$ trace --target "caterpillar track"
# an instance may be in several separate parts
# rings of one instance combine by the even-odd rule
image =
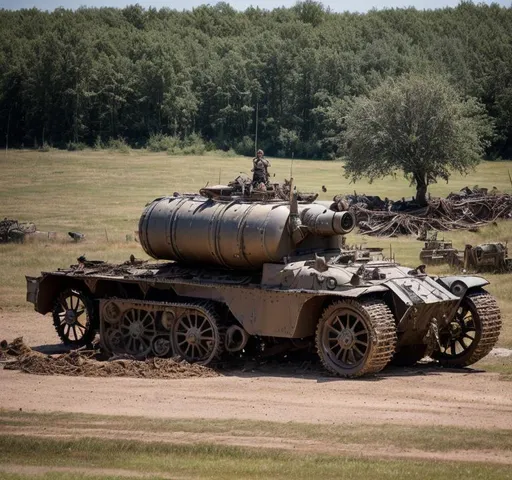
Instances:
[[[209,301],[189,302],[165,302],[116,299],[107,299],[100,302],[101,333],[102,345],[106,351],[117,353],[126,352],[134,356],[145,357],[149,355],[160,356],[176,356],[191,363],[208,364],[221,356],[224,348],[225,327],[221,325],[214,303]]]

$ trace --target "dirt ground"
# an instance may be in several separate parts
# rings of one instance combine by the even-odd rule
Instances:
[[[386,423],[424,425],[448,425],[479,428],[501,428],[512,429],[512,382],[499,380],[498,374],[472,369],[451,371],[427,367],[386,369],[377,376],[354,380],[345,380],[329,377],[315,371],[298,374],[277,368],[230,370],[220,377],[173,380],[154,380],[130,378],[95,378],[30,375],[15,371],[0,370],[0,406],[5,409],[45,412],[53,411],[174,418],[245,419],[289,422],[334,423]],[[12,313],[0,312],[0,337],[8,339],[23,335],[27,344],[42,350],[54,348],[59,343],[50,319],[31,312]]]

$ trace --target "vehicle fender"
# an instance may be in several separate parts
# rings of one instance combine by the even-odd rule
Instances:
[[[80,279],[69,277],[62,275],[55,275],[43,272],[42,276],[38,277],[27,277],[27,300],[34,304],[34,310],[43,315],[52,311],[55,299],[60,292],[67,288],[85,288],[84,282]]]
[[[332,295],[349,298],[357,298],[366,295],[376,293],[380,293],[387,292],[391,289],[384,285],[372,285],[370,286],[359,287],[351,288],[346,290],[328,291],[324,292],[332,296]]]
[[[463,297],[468,290],[479,287],[482,287],[489,284],[489,282],[485,278],[477,276],[446,276],[444,277],[439,277],[437,280],[438,283],[446,288],[453,294],[459,297]]]

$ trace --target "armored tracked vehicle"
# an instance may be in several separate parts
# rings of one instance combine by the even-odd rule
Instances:
[[[430,238],[425,241],[424,246],[420,253],[419,257],[421,262],[428,265],[438,265],[446,263],[450,263],[454,264],[461,260],[462,256],[457,249],[453,247],[452,241],[440,240],[437,239],[437,231]]]
[[[144,251],[159,262],[143,262],[133,258],[124,264],[114,265],[82,259],[72,267],[27,278],[27,298],[41,314],[51,313],[58,334],[65,343],[78,346],[88,343],[99,330],[102,349],[108,352],[129,354],[137,357],[156,356],[173,356],[207,365],[222,357],[266,354],[313,347],[328,372],[344,377],[355,377],[380,371],[391,361],[403,365],[412,365],[428,352],[445,365],[461,367],[477,362],[490,351],[497,341],[501,326],[500,311],[493,297],[483,289],[488,283],[485,279],[473,276],[432,277],[425,273],[424,266],[412,268],[345,249],[342,236],[352,231],[355,222],[351,212],[336,211],[336,203],[298,201],[296,193],[288,201],[272,196],[233,195],[233,189],[214,186],[203,191],[201,196],[191,195],[157,198],[146,207],[139,221],[139,237]]]

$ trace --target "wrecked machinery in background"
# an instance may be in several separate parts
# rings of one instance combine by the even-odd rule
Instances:
[[[20,222],[15,219],[9,219],[5,218],[2,220],[0,220],[0,243],[23,243],[27,236],[35,234],[37,230],[35,224],[30,222]]]
[[[424,264],[429,265],[451,264],[455,264],[455,259],[460,255],[458,249],[453,247],[452,241],[441,239],[443,240],[437,240],[437,232],[435,232],[424,244],[419,256],[420,261]]]
[[[501,273],[512,272],[512,258],[508,258],[508,249],[506,244],[499,242],[486,243],[475,246],[470,245],[466,245],[464,251],[463,255],[452,258],[451,264],[459,268],[463,268],[464,270],[479,273],[487,272],[492,273]]]
[[[0,220],[0,243],[24,243],[27,239],[34,240],[38,239],[45,240],[56,240],[62,237],[56,232],[46,232],[37,230],[36,225],[31,222],[20,222],[17,220],[4,218],[4,220]],[[83,233],[69,231],[67,234],[75,243],[81,241],[86,238]]]
[[[437,232],[435,232],[425,243],[420,253],[419,258],[421,262],[427,265],[439,265],[446,264],[467,272],[484,273],[482,272],[495,273],[501,273],[512,272],[512,258],[508,258],[508,248],[506,243],[498,242],[494,242],[486,243],[475,246],[466,244],[464,250],[460,251],[454,247],[451,241],[441,240],[437,240]]]
[[[467,276],[431,277],[423,269],[402,266],[391,260],[372,259],[373,254],[381,255],[382,251],[348,247],[343,239],[356,225],[352,213],[336,210],[333,202],[301,201],[290,185],[290,199],[266,192],[245,191],[245,186],[208,186],[198,195],[180,195],[158,198],[146,206],[139,221],[139,236],[142,247],[149,256],[162,261],[153,263],[136,260],[117,265],[80,258],[77,265],[27,278],[27,298],[41,314],[51,313],[57,333],[64,342],[77,346],[88,344],[99,330],[99,342],[105,353],[177,358],[207,366],[221,359],[249,359],[301,350],[316,352],[327,371],[345,378],[380,372],[389,362],[411,366],[428,353],[447,366],[460,367],[472,364],[489,353],[497,341],[501,327],[500,311],[495,300],[484,288],[488,283],[484,278]]]
[[[446,198],[431,198],[427,206],[421,207],[413,200],[393,201],[374,196],[358,195],[337,195],[334,199],[338,209],[349,210],[354,213],[360,233],[367,235],[391,237],[401,235],[412,235],[425,239],[425,232],[430,230],[445,231],[462,229],[469,230],[478,228],[498,219],[507,219],[512,218],[512,195],[500,193],[495,189],[490,190],[475,187],[472,189],[466,187],[458,193],[452,193]]]

